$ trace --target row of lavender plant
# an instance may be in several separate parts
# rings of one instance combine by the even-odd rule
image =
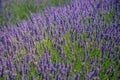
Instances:
[[[119,45],[120,39],[120,31],[119,24],[120,21],[118,17],[115,13],[115,9],[109,4],[115,2],[111,0],[103,0],[95,1],[91,2],[90,0],[80,0],[73,2],[69,5],[65,5],[64,7],[54,7],[54,6],[45,9],[44,13],[41,14],[37,13],[31,13],[31,18],[29,19],[20,21],[17,25],[6,25],[0,28],[0,65],[0,79],[2,80],[6,79],[7,80],[44,80],[89,80],[104,80],[109,79],[113,80],[120,79],[120,49]]]

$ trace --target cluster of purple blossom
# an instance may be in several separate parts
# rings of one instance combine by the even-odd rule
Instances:
[[[101,0],[97,1],[91,0],[81,0],[72,3],[63,7],[55,7],[45,8],[44,13],[38,14],[40,13],[31,13],[31,18],[29,19],[20,21],[17,25],[6,25],[1,27],[0,30],[0,79],[12,80],[16,79],[17,80],[70,80],[88,80],[92,79],[93,80],[116,79],[120,80],[120,48],[119,44],[120,40],[120,27],[119,29],[120,20],[116,14],[114,14],[114,6],[113,8],[114,0]]]

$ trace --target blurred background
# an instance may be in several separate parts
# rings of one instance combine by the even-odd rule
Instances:
[[[37,13],[35,12],[39,12],[43,10],[44,10],[44,8],[54,5],[54,6],[58,6],[61,5],[61,6],[65,4],[69,4],[71,0],[0,0],[0,25],[2,25],[6,23],[6,22],[9,23],[15,24],[17,21],[27,18],[25,17],[30,15],[30,12]]]

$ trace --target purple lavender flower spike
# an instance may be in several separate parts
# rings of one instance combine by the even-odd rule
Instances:
[[[37,79],[33,77],[35,76],[31,76],[31,80],[35,80]]]
[[[9,80],[9,75],[6,75],[6,80]]]

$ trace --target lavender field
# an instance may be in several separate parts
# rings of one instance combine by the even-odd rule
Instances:
[[[114,0],[76,0],[69,3],[71,4],[66,4],[57,6],[51,5],[49,7],[45,7],[42,12],[30,12],[30,17],[18,21],[17,24],[8,24],[6,21],[6,24],[0,26],[0,80],[120,80],[120,5],[120,1]]]

